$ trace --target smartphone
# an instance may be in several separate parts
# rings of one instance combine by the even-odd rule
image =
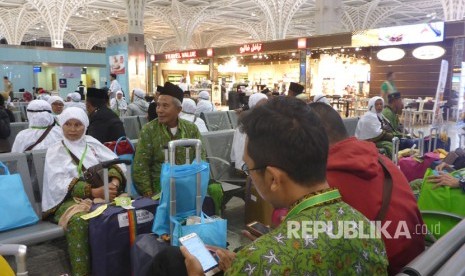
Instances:
[[[250,232],[254,235],[259,237],[270,232],[271,231],[270,227],[267,226],[259,222],[255,221],[247,225],[247,230]]]
[[[208,250],[203,242],[200,238],[196,233],[193,233],[179,238],[180,243],[188,250],[190,254],[194,255],[200,262],[204,271],[205,275],[209,276],[218,273],[220,270],[217,262],[210,252]]]

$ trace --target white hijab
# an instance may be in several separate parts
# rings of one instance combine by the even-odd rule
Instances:
[[[210,97],[208,92],[206,91],[201,91],[198,95],[198,101],[195,113],[198,117],[203,112],[209,112],[216,111],[216,109],[212,102],[210,102]]]
[[[43,100],[32,100],[27,107],[27,116],[29,123],[29,128],[19,132],[15,138],[11,152],[23,152],[30,146],[37,142],[38,140],[46,130],[47,127],[53,124],[56,121],[51,113],[51,105],[47,102]],[[61,128],[55,125],[45,138],[33,148],[33,150],[44,149],[53,144],[57,141],[61,140],[63,136]]]
[[[184,98],[182,104],[182,111],[179,116],[182,119],[186,120],[195,124],[200,132],[202,133],[204,132],[208,132],[208,130],[204,121],[199,117],[194,114],[196,109],[196,106],[195,101],[189,98]]]
[[[232,147],[230,157],[232,162],[235,162],[235,168],[242,171],[242,165],[244,164],[243,157],[245,145],[246,138],[246,134],[240,131],[240,127],[237,127],[234,134]],[[248,104],[250,109],[256,108],[257,103],[263,100],[268,100],[268,98],[265,94],[261,93],[255,93],[249,97],[249,101]]]
[[[116,154],[93,137],[83,134],[81,138],[75,141],[71,141],[64,137],[63,141],[55,144],[47,150],[45,162],[44,175],[44,185],[42,199],[42,209],[44,212],[57,206],[64,200],[70,185],[75,179],[79,177],[77,169],[77,165],[73,162],[68,150],[80,159],[84,154],[83,166],[87,168],[96,165],[101,162],[117,158]],[[67,121],[71,119],[78,119],[85,127],[85,133],[89,124],[89,120],[87,115],[82,109],[75,107],[69,107],[59,116],[60,124],[63,127]],[[119,165],[124,173],[126,169],[124,165]]]
[[[110,101],[110,106],[112,110],[119,111],[123,111],[127,110],[128,105],[124,97],[123,96],[120,100],[116,97],[120,94],[123,95],[123,92],[121,91],[117,91],[116,94],[115,98],[112,98]]]
[[[329,100],[325,95],[321,94],[316,94],[314,97],[314,102],[320,102],[330,105],[330,101]]]
[[[376,101],[381,100],[384,107],[384,102],[383,98],[377,96],[370,99],[368,103],[368,110],[360,119],[357,125],[355,134],[356,138],[362,140],[366,140],[378,137],[383,131],[381,122],[379,118],[382,115],[377,113],[375,107]]]
[[[249,98],[248,105],[250,109],[254,108],[256,105],[258,103],[263,100],[268,100],[268,98],[265,94],[261,93],[254,93],[256,94],[252,94]]]

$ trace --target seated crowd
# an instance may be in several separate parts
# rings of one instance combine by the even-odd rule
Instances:
[[[381,97],[375,97],[369,101],[368,110],[358,123],[355,137],[349,137],[339,113],[322,100],[308,105],[297,97],[304,89],[295,83],[291,97],[269,97],[264,92],[250,95],[248,109],[239,115],[239,126],[235,132],[231,156],[237,167],[248,176],[263,199],[277,209],[284,208],[289,211],[276,228],[236,252],[215,248],[220,268],[228,275],[302,275],[306,274],[394,275],[424,250],[424,235],[417,230],[423,223],[416,201],[405,176],[387,157],[378,152],[381,147],[389,157],[392,153],[392,137],[406,137],[396,115],[403,109],[400,94],[389,95],[387,107]],[[161,192],[160,181],[161,166],[165,160],[163,150],[169,141],[186,138],[201,139],[201,133],[208,131],[204,121],[199,117],[202,112],[216,111],[206,91],[199,93],[199,100],[197,104],[176,85],[168,82],[157,88],[157,95],[152,103],[145,102],[145,92],[139,89],[133,90],[134,101],[128,105],[123,94],[117,92],[111,102],[107,92],[101,89],[88,88],[84,107],[78,93],[69,95],[70,101],[64,101],[58,97],[30,101],[27,110],[29,128],[18,133],[12,148],[13,152],[23,152],[34,149],[47,149],[42,202],[44,217],[64,226],[73,276],[91,274],[87,224],[80,216],[89,211],[92,199],[104,199],[103,188],[87,182],[81,177],[88,167],[118,157],[103,144],[126,135],[120,116],[140,115],[149,117],[149,121],[141,130],[133,162],[133,178],[135,187],[141,196],[151,197]],[[204,275],[200,262],[184,248],[167,247],[152,260],[153,275]],[[109,171],[110,200],[124,191],[126,182],[124,165],[113,165]],[[305,224],[317,221],[325,226],[317,233],[302,231]],[[176,164],[183,164],[186,158],[184,149],[177,149]],[[402,147],[409,147],[417,141],[408,137],[402,141]],[[365,239],[359,233],[377,233]],[[348,229],[341,221],[356,226]],[[373,231],[374,222],[382,228]],[[195,158],[192,150],[190,160]],[[342,237],[333,237],[341,232]]]

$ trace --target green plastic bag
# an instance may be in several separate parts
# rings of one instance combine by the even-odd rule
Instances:
[[[428,229],[436,238],[440,238],[453,228],[465,215],[465,193],[459,188],[452,188],[447,186],[443,186],[433,189],[435,184],[428,182],[427,178],[433,174],[433,169],[427,169],[424,177],[418,202],[418,206],[422,214],[423,221],[427,225]],[[465,170],[460,170],[450,173],[455,177],[459,177],[465,174]],[[436,212],[443,212],[441,213],[434,213]],[[449,213],[450,215],[443,213]]]

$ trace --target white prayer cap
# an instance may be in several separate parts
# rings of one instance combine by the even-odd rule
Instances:
[[[329,105],[330,105],[330,103],[328,97],[327,99],[325,95],[321,94],[316,94],[314,97],[313,103],[314,102],[320,102],[325,103]]]
[[[254,108],[257,104],[258,103],[263,100],[268,100],[268,98],[265,94],[261,93],[254,93],[256,94],[252,94],[249,98],[248,104],[250,109]]]
[[[196,109],[196,105],[195,101],[189,98],[184,98],[182,104],[182,110],[184,113],[193,114],[194,114]]]
[[[208,91],[202,91],[198,94],[198,98],[205,100],[209,100],[210,99],[210,95],[209,95]]]
[[[54,118],[51,112],[52,112],[51,105],[47,101],[41,100],[33,100],[28,104],[27,109],[27,116],[29,123],[29,127],[46,127],[50,125],[54,122]]]
[[[72,93],[70,94],[72,101],[77,102],[81,101],[81,95],[77,92]]]
[[[123,92],[120,90],[116,92],[116,95],[120,95],[119,94],[123,95]]]
[[[54,102],[58,101],[64,104],[64,100],[59,96],[52,96],[48,99],[48,103],[51,104],[55,103]]]
[[[145,95],[145,93],[142,89],[138,88],[137,88],[135,89],[134,90],[134,95],[142,99],[144,99]]]
[[[63,128],[63,126],[68,120],[73,119],[79,120],[84,126],[85,126],[86,130],[89,125],[89,121],[88,116],[84,111],[83,109],[76,107],[67,107],[62,113],[59,117],[60,124]]]

